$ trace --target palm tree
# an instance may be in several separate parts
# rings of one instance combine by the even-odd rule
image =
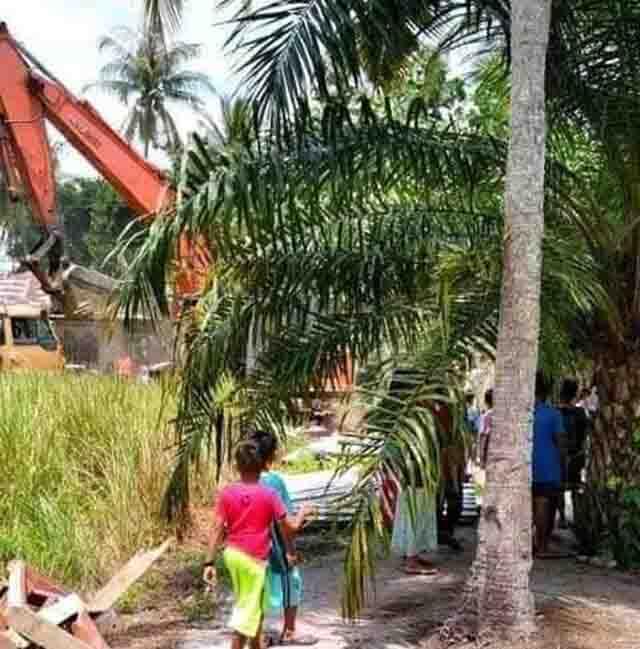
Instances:
[[[505,193],[505,235],[502,288],[496,371],[494,429],[492,433],[491,461],[488,466],[485,512],[479,527],[479,545],[468,586],[468,599],[464,605],[472,615],[472,626],[462,625],[484,636],[499,634],[504,641],[529,637],[535,628],[533,598],[529,585],[532,537],[530,477],[531,437],[531,414],[538,357],[544,218],[546,125],[545,120],[545,70],[551,11],[551,0],[516,0],[511,4],[512,18],[511,49],[512,62],[511,131]]]
[[[635,377],[640,361],[636,356],[640,317],[640,270],[638,204],[638,119],[640,103],[637,87],[638,63],[632,54],[640,41],[640,5],[635,2],[594,3],[585,1],[553,4],[547,74],[548,110],[555,133],[565,128],[586,130],[598,150],[593,160],[607,166],[608,193],[603,202],[573,206],[566,215],[581,222],[583,235],[592,253],[599,261],[601,286],[615,287],[605,308],[586,321],[588,335],[581,337],[580,346],[593,361],[603,407],[596,423],[594,478],[605,491],[617,484],[615,499],[620,502],[620,491],[637,484],[638,460],[634,444],[640,389]],[[369,59],[384,63],[382,72],[397,69],[425,34],[439,37],[447,48],[470,42],[502,53],[507,61],[512,60],[513,4],[497,0],[446,2],[393,3],[381,2],[350,3],[349,11],[341,2],[302,2],[292,7],[283,3],[243,11],[235,41],[245,57],[246,89],[256,99],[260,112],[277,129],[285,128],[289,119],[304,101],[310,89],[326,97],[330,73],[344,87],[370,73]],[[268,20],[272,38],[262,38]],[[377,74],[383,82],[386,74]]]
[[[143,6],[145,30],[151,33],[158,35],[163,42],[168,42],[170,36],[176,33],[181,24],[184,10],[184,0],[144,0]]]
[[[394,354],[401,357],[424,337],[431,343],[421,356],[425,375],[450,386],[453,360],[473,346],[493,344],[499,292],[477,266],[483,292],[493,286],[493,308],[483,314],[469,308],[477,296],[470,275],[445,263],[473,224],[487,224],[480,216],[491,213],[495,224],[502,206],[486,199],[500,184],[505,163],[500,142],[448,133],[427,126],[418,110],[407,123],[373,114],[365,104],[359,124],[349,120],[334,94],[367,77],[385,82],[419,46],[422,33],[445,33],[448,45],[484,33],[512,61],[521,63],[520,43],[511,39],[533,15],[521,12],[524,3],[487,2],[349,3],[315,1],[245,10],[235,36],[245,54],[246,89],[258,108],[258,120],[273,127],[274,139],[235,158],[233,169],[219,165],[206,146],[196,144],[185,180],[188,200],[172,230],[202,231],[222,241],[230,275],[242,279],[238,290],[209,299],[185,369],[182,404],[185,458],[197,455],[206,422],[218,421],[221,406],[211,398],[211,385],[236,368],[250,328],[258,323],[265,349],[259,371],[245,387],[248,394],[265,396],[251,413],[266,424],[281,419],[287,391],[303,391],[313,373],[330,375],[347,346],[361,362],[384,364]],[[491,497],[510,534],[502,551],[510,562],[519,548],[525,553],[512,576],[501,574],[501,593],[486,587],[488,572],[501,555],[496,546],[484,545],[475,566],[464,611],[477,619],[506,624],[508,633],[526,631],[531,625],[531,602],[526,585],[530,566],[528,514],[513,515],[514,494],[495,488]],[[532,276],[504,275],[524,285],[532,320],[515,325],[509,315],[510,299],[504,301],[501,323],[525,334],[522,357],[527,380],[519,382],[512,429],[507,427],[506,387],[502,395],[502,424],[492,474],[496,476],[514,466],[518,498],[528,499],[528,476],[523,453],[516,457],[507,443],[517,431],[523,432],[533,393],[531,382],[536,351],[538,268],[542,218],[538,185],[531,185],[533,234],[525,257]],[[419,385],[409,410],[382,428],[368,427],[364,455],[367,469],[359,486],[352,550],[348,556],[350,593],[362,593],[373,566],[359,559],[374,556],[366,541],[377,528],[375,503],[361,496],[372,493],[373,467],[392,463],[382,431],[430,461],[429,448],[416,447],[414,420],[425,422],[417,404],[423,400],[426,381]],[[571,59],[562,48],[586,24],[575,16],[595,10],[587,2],[554,9],[548,75],[551,109],[561,105],[561,98],[575,92],[555,63]],[[584,215],[583,205],[571,197],[571,182],[554,165],[547,186],[547,205],[555,205],[550,227],[562,229],[570,218]],[[132,271],[138,286],[157,287],[153,274],[172,234],[158,224]],[[548,21],[549,3],[535,2],[527,8],[544,20],[533,26],[537,80],[546,37],[540,30]],[[331,102],[320,131],[311,127],[307,99],[310,89]],[[532,148],[536,182],[543,179],[544,139],[538,131],[538,147]],[[568,302],[555,298],[543,315],[552,319],[570,303],[586,304],[572,290]],[[604,266],[592,262],[597,253],[589,243],[576,238],[570,243],[581,251],[591,270]],[[547,279],[546,286],[566,291],[569,275],[565,267],[555,283]],[[506,231],[510,247],[522,236],[522,225]],[[574,281],[586,273],[580,255],[576,256]],[[596,286],[582,285],[592,307]],[[539,130],[544,96],[533,114]],[[506,367],[503,355],[501,386],[515,366]],[[522,216],[509,204],[509,215],[517,225]],[[491,536],[490,519],[482,525],[484,538]],[[278,144],[296,144],[280,156]],[[574,82],[585,78],[576,63]],[[268,23],[273,30],[270,38],[261,27]],[[595,30],[584,28],[584,37],[592,38]],[[479,237],[471,240],[487,247],[488,241]],[[505,262],[512,271],[513,256],[507,255]],[[513,295],[506,281],[503,296]]]
[[[178,42],[165,45],[164,41],[151,31],[135,32],[125,27],[115,30],[113,34],[102,38],[99,43],[99,51],[111,53],[113,60],[102,68],[99,82],[88,85],[85,90],[95,88],[112,95],[130,109],[123,126],[124,135],[128,141],[138,139],[143,143],[145,156],[148,157],[150,147],[163,148],[171,152],[179,150],[182,142],[171,108],[183,106],[200,114],[204,109],[203,95],[216,92],[206,75],[185,69],[186,65],[200,55],[200,45]]]
[[[366,435],[353,443],[344,468],[357,462],[362,476],[349,506],[355,511],[344,604],[347,615],[357,614],[374,568],[366,561],[385,540],[374,483],[382,467],[401,473],[406,459],[418,454],[421,468],[431,481],[437,464],[431,440],[434,426],[429,412],[419,405],[435,395],[454,395],[461,375],[457,369],[474,349],[493,349],[496,342],[503,237],[501,192],[506,148],[499,140],[456,132],[432,110],[409,106],[406,115],[376,111],[364,100],[357,120],[334,104],[316,120],[310,116],[296,148],[280,150],[265,132],[259,144],[219,148],[197,138],[189,153],[181,185],[182,207],[173,223],[155,224],[135,261],[122,299],[131,314],[142,304],[166,301],[157,270],[169,267],[174,238],[181,232],[195,232],[219,243],[216,273],[224,280],[225,292],[213,289],[203,296],[182,379],[178,425],[182,446],[168,505],[178,507],[188,492],[189,466],[213,437],[219,455],[225,457],[237,431],[225,414],[238,405],[221,402],[218,391],[232,378],[245,401],[244,417],[265,426],[282,425],[294,396],[305,394],[311,382],[329,380],[348,349],[370,376],[362,394],[371,400]],[[553,236],[546,240],[543,330],[555,334],[587,304],[599,299],[589,255],[575,255],[580,246],[568,233],[561,214],[568,208],[562,197],[572,194],[571,178],[555,168],[547,187]],[[382,398],[393,364],[413,366],[418,378],[414,392],[402,406],[402,416],[389,417],[388,401]],[[246,345],[251,333],[263,342],[255,373],[245,377]],[[555,337],[549,334],[544,341],[555,355]]]

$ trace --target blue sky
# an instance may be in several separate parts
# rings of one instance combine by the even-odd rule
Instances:
[[[137,27],[140,16],[140,0],[1,0],[0,20],[6,21],[14,37],[25,45],[46,66],[75,93],[81,94],[83,86],[97,79],[99,69],[106,60],[96,51],[99,37],[119,25]],[[203,47],[202,57],[190,67],[208,74],[218,92],[230,92],[234,85],[230,59],[222,50],[227,31],[224,27],[213,25],[224,17],[215,14],[215,0],[189,0],[180,40],[201,43]],[[119,128],[127,111],[114,100],[96,91],[92,91],[86,96],[113,127]],[[62,159],[62,171],[69,174],[90,174],[93,170],[67,146]],[[194,123],[194,118],[186,111],[178,115],[179,125],[186,130]],[[209,110],[215,117],[218,101],[213,97],[209,103]]]

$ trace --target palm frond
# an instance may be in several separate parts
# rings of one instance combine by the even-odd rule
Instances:
[[[148,31],[161,37],[165,42],[177,31],[181,24],[185,5],[184,0],[144,0],[143,8],[145,19],[145,25]]]
[[[202,45],[197,43],[176,42],[171,44],[162,51],[162,64],[171,70],[176,69],[189,62],[200,57],[202,52]]]

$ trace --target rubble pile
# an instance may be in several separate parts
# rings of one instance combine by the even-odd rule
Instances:
[[[138,553],[100,590],[84,600],[79,594],[72,592],[39,573],[22,561],[12,561],[8,567],[8,582],[0,585],[0,649],[24,649],[39,647],[43,649],[110,649],[99,631],[99,618],[112,609],[118,600],[152,565],[168,549],[170,541],[151,551]]]

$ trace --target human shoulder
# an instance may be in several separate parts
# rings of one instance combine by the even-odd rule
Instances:
[[[218,500],[223,500],[231,498],[238,492],[240,485],[234,482],[226,485],[219,490],[217,497]]]
[[[263,474],[261,478],[261,481],[264,485],[277,491],[286,487],[284,480],[280,474],[274,471],[270,471]]]

